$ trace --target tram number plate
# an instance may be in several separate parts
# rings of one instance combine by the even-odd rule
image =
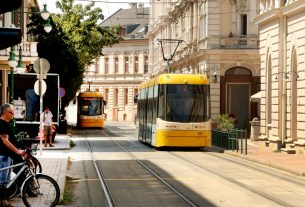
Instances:
[[[203,135],[203,132],[198,132],[198,135],[201,136]]]

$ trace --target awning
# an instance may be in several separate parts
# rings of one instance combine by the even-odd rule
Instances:
[[[21,0],[4,0],[6,1],[1,1],[0,10],[0,14],[3,14],[10,11],[18,9],[21,6],[22,2]]]
[[[254,94],[250,97],[250,101],[253,102],[260,102],[261,96],[261,92],[261,91]]]
[[[21,43],[21,39],[22,35],[21,33],[21,29],[17,28],[1,28],[0,26],[0,50],[16,45],[20,43]]]

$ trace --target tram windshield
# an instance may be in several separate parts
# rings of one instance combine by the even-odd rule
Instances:
[[[165,101],[166,107],[166,121],[179,122],[185,123],[192,122],[204,122],[210,120],[210,100],[209,85],[192,85],[182,84],[180,85],[166,85],[166,103]]]
[[[103,113],[103,99],[100,97],[83,97],[79,99],[80,111],[80,115],[85,115],[89,116],[102,115]]]

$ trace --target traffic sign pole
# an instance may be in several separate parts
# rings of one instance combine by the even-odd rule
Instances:
[[[44,135],[43,134],[43,92],[44,94],[43,89],[42,83],[43,79],[46,79],[46,75],[50,68],[50,64],[49,63],[46,59],[42,58],[38,58],[33,64],[35,72],[37,73],[37,77],[39,81],[39,87],[40,105],[40,130],[39,134],[40,138],[40,155],[42,155],[42,140]],[[46,87],[45,88],[46,90]]]
[[[42,155],[42,146],[43,148],[42,140],[44,136],[43,133],[43,104],[42,87],[42,77],[43,71],[42,69],[43,67],[41,59],[39,59],[39,64],[40,68],[39,73],[40,71],[39,78],[39,88],[40,104],[40,155]]]

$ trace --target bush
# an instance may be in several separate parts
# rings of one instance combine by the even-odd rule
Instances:
[[[232,117],[231,117],[227,114],[220,114],[216,116],[217,129],[218,129],[222,131],[226,131],[227,132],[233,129],[234,127],[234,123],[235,119]]]

